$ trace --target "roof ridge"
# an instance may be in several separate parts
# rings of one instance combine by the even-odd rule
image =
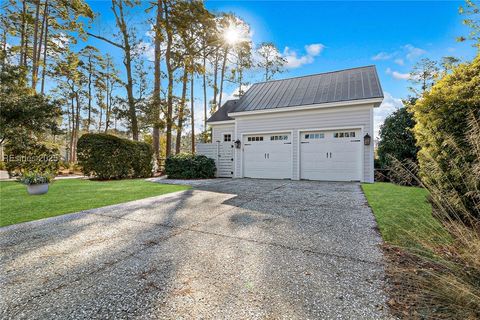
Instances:
[[[312,74],[288,78],[271,80],[258,82],[254,83],[252,86],[259,84],[272,82],[289,80],[316,76],[321,75],[335,73],[353,70],[357,69],[368,68],[372,67],[376,69],[376,65],[368,65],[364,66],[356,67],[331,71],[323,72]]]

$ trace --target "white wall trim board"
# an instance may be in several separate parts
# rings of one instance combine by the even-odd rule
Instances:
[[[282,112],[264,113],[255,114],[239,116],[235,117],[235,121],[241,120],[242,121],[246,120],[263,119],[267,119],[265,118],[272,119],[290,117],[307,114],[314,114],[317,112],[322,112],[322,114],[332,114],[336,113],[340,110],[347,112],[352,111],[352,112],[359,111],[364,111],[369,110],[373,108],[373,104],[365,104],[367,105],[350,106],[346,106],[342,108],[325,108],[307,109],[291,110],[287,113]]]
[[[383,98],[375,98],[373,99],[353,100],[328,103],[310,105],[270,109],[255,110],[251,111],[235,112],[228,113],[228,116],[232,117],[247,116],[260,114],[275,113],[294,111],[305,110],[319,109],[337,107],[343,107],[359,105],[373,105],[373,107],[378,107],[383,100]]]
[[[230,124],[234,124],[235,122],[235,120],[225,120],[223,121],[207,122],[207,125],[212,126],[217,125]]]

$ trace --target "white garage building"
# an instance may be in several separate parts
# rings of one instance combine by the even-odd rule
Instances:
[[[356,68],[287,79],[256,83],[238,100],[229,100],[212,115],[208,122],[212,129],[212,144],[199,145],[197,150],[215,159],[217,164],[217,175],[221,177],[250,178],[326,180],[327,181],[351,181],[374,182],[374,169],[373,165],[374,151],[372,135],[374,130],[373,109],[382,103],[383,94],[376,70],[374,66]]]

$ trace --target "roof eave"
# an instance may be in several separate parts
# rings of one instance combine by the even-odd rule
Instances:
[[[231,120],[225,120],[211,121],[207,121],[207,124],[210,125],[214,125],[227,124],[231,124],[235,123],[235,120],[233,119]]]
[[[294,111],[310,110],[327,108],[338,107],[343,107],[359,105],[373,104],[374,107],[379,107],[383,100],[383,95],[382,97],[365,99],[351,100],[342,101],[327,103],[297,106],[276,108],[272,109],[265,109],[249,111],[233,112],[228,113],[228,116],[234,118],[239,116],[243,116],[274,113]]]

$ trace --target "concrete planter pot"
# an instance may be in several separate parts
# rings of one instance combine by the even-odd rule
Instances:
[[[49,188],[49,184],[47,183],[42,183],[44,184],[39,184],[27,185],[27,190],[30,195],[39,195],[47,193]]]

